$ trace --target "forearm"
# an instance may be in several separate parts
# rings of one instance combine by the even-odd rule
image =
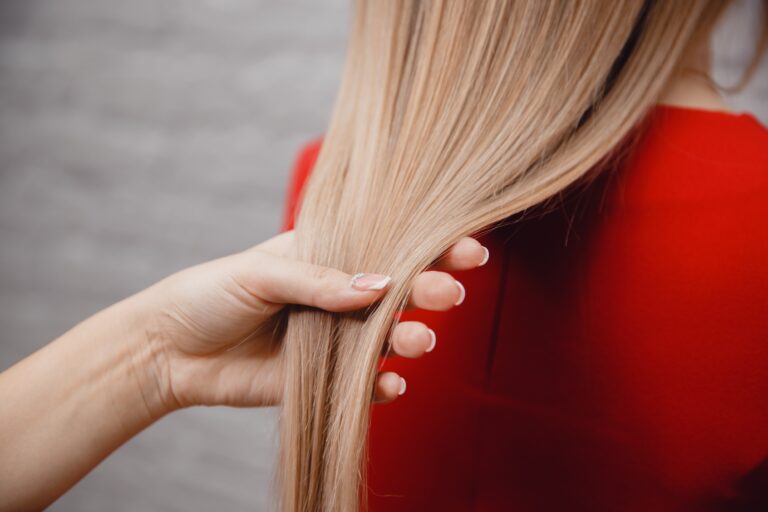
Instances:
[[[132,297],[93,316],[42,349],[0,375],[0,506],[1,510],[40,509],[55,500],[119,446],[167,412],[154,381],[157,354],[144,335],[146,318],[141,298]]]

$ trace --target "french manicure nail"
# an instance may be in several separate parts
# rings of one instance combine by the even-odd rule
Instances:
[[[483,260],[479,263],[478,267],[483,266],[488,262],[490,255],[490,253],[487,247],[483,246],[482,245],[483,252],[484,250],[484,255]]]
[[[428,353],[433,351],[436,345],[436,333],[430,328],[428,328],[431,340],[429,347],[426,350]]]
[[[460,293],[458,300],[456,301],[454,305],[457,306],[463,303],[464,300],[466,295],[466,291],[464,287],[460,282],[455,280],[456,285],[459,289]]]
[[[400,377],[400,387],[398,393],[399,396],[401,396],[405,393],[406,389],[406,382],[404,378]]]
[[[358,273],[353,276],[350,282],[350,287],[360,291],[376,291],[384,289],[388,285],[391,280],[390,276],[380,274]]]

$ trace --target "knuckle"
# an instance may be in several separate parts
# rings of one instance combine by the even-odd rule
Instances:
[[[320,266],[311,266],[309,270],[309,275],[310,279],[317,282],[319,284],[325,284],[329,280],[330,274],[330,269]]]
[[[310,268],[309,272],[312,283],[311,290],[311,300],[313,305],[332,310],[338,307],[336,279],[335,273],[330,269],[319,266],[315,266]]]

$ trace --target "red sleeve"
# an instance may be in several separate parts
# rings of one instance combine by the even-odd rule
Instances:
[[[300,151],[294,165],[288,186],[281,231],[286,231],[294,228],[295,219],[298,209],[300,197],[307,179],[317,159],[321,147],[322,139],[316,139],[303,147]]]

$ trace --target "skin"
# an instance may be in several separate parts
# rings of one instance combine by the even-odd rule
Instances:
[[[275,315],[287,304],[302,304],[336,312],[356,310],[370,305],[387,293],[389,287],[379,290],[354,290],[350,285],[352,276],[339,271],[303,263],[291,257],[293,234],[289,231],[246,251],[186,269],[92,316],[39,351],[0,374],[0,506],[0,510],[35,510],[44,508],[69,489],[114,450],[164,415],[181,408],[199,405],[254,407],[279,404],[282,384],[283,353],[271,335]],[[486,250],[473,238],[460,239],[434,267],[415,278],[408,307],[443,312],[454,307],[461,296],[460,287],[447,271],[474,269],[486,260]],[[411,321],[397,324],[390,341],[394,354],[418,358],[432,348],[432,335],[425,324]],[[379,402],[393,401],[404,388],[404,380],[390,372],[378,375],[374,398]]]
[[[0,374],[0,510],[40,510],[64,493],[114,450],[155,421],[177,409],[198,405],[261,406],[279,404],[282,379],[282,355],[269,334],[274,316],[287,304],[302,304],[333,311],[346,311],[364,308],[382,297],[388,290],[356,291],[349,287],[351,276],[335,270],[308,265],[291,258],[292,233],[275,237],[247,251],[186,269],[92,316],[39,351]],[[414,280],[409,307],[444,312],[455,306],[461,295],[459,285],[446,271],[468,270],[483,264],[488,252],[475,240],[466,237],[453,246],[441,260]],[[728,111],[716,89],[703,76],[709,75],[709,49],[707,39],[692,47],[680,72],[661,95],[661,104],[708,110]],[[434,348],[429,328],[420,322],[403,322],[397,325],[390,341],[394,355],[417,358]],[[374,399],[385,403],[397,398],[405,383],[395,373],[378,375]]]
[[[710,43],[711,34],[703,34],[699,41],[694,42],[687,50],[677,74],[665,88],[661,95],[659,103],[674,106],[694,109],[729,112],[729,108],[725,103],[717,88],[709,77],[712,77],[711,68],[712,55]]]

